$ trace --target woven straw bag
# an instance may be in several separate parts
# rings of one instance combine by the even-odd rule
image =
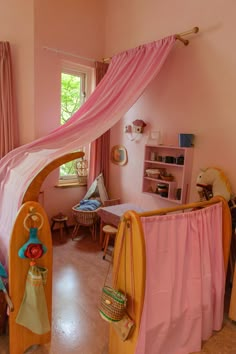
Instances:
[[[101,300],[100,307],[100,314],[104,320],[111,322],[112,321],[120,321],[123,317],[125,313],[127,300],[126,297],[123,293],[108,286],[104,286],[102,290]]]
[[[118,255],[117,266],[114,273],[114,288],[110,287],[106,285],[106,280],[109,272],[110,266],[109,266],[102,291],[100,306],[99,311],[102,318],[110,323],[121,340],[124,341],[128,340],[132,334],[135,327],[135,322],[130,316],[127,311],[126,282],[126,265],[124,270],[125,290],[125,294],[120,291],[121,290],[116,290],[116,287],[121,258],[121,254],[124,243],[125,243],[124,251],[126,256],[126,247],[125,238],[127,229],[131,230],[130,231],[130,257],[131,266],[130,264],[131,274],[131,311],[133,319],[134,317],[134,268],[133,245],[133,236],[131,223],[124,219],[125,225]]]
[[[107,286],[106,283],[111,264],[109,264],[108,271],[105,279],[100,301],[100,305],[99,310],[101,317],[105,320],[109,322],[115,322],[120,321],[123,317],[126,311],[127,299],[126,294],[117,289],[116,288],[117,281],[120,265],[121,255],[124,242],[125,233],[123,233],[122,239],[118,255],[118,259],[117,266],[114,273],[115,273],[114,278],[115,279],[114,283],[114,287]]]

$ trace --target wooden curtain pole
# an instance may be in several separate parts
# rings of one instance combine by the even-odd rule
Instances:
[[[185,44],[183,45],[187,45],[189,44],[189,40],[182,38],[184,36],[194,33],[198,33],[199,31],[199,27],[194,27],[193,29],[177,34],[175,34],[175,38],[179,40],[183,43]]]
[[[189,40],[182,38],[182,37],[190,34],[199,32],[199,27],[195,27],[190,30],[184,32],[178,33],[180,34],[175,34],[175,38],[179,40],[185,44],[183,45],[187,45],[189,44]],[[113,57],[107,57],[102,59],[103,62],[108,62]]]

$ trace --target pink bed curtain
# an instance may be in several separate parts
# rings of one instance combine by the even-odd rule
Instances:
[[[110,130],[108,130],[94,141],[91,144],[90,148],[89,169],[88,182],[88,186],[90,186],[94,180],[101,172],[103,173],[104,183],[108,191],[109,175],[109,163],[110,141]],[[107,63],[99,62],[95,62],[96,78],[96,84],[97,86],[106,73],[109,65]]]
[[[0,42],[0,159],[16,147],[18,146],[18,123],[16,117],[16,113],[14,96],[13,77],[12,68],[11,51],[9,42]]]
[[[25,190],[37,173],[50,162],[56,158],[73,151],[94,140],[100,136],[114,125],[128,110],[135,102],[143,92],[147,86],[160,70],[167,57],[174,45],[175,41],[174,35],[121,53],[113,57],[109,66],[107,73],[89,98],[73,116],[63,125],[46,136],[18,148],[6,155],[0,162],[0,238],[1,250],[6,258],[11,230],[18,210],[21,205]]]
[[[144,231],[146,246],[146,285],[144,305],[138,341],[135,354],[187,354],[201,350],[201,341],[209,338],[214,330],[220,330],[223,321],[225,278],[222,244],[222,208],[221,203],[201,210],[172,215],[150,217],[141,219]]]

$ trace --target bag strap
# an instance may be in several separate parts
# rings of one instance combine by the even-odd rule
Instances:
[[[121,237],[120,247],[117,260],[117,264],[116,268],[114,272],[114,288],[116,288],[118,280],[119,269],[120,267],[122,251],[124,243],[126,232],[127,225],[127,221],[124,217],[122,221],[125,223],[123,230],[122,239]],[[126,288],[125,291],[126,293]],[[126,287],[126,284],[125,285]]]
[[[122,250],[125,242],[124,252],[125,252],[124,267],[124,271],[125,293],[125,297],[126,295],[126,260],[127,256],[126,251],[126,245],[125,238],[127,233],[127,229],[130,229],[130,262],[131,278],[130,276],[131,284],[131,310],[133,317],[134,315],[134,300],[135,292],[134,271],[134,263],[133,242],[133,232],[132,223],[131,221],[124,218],[122,220],[125,224],[123,230],[123,232],[118,253],[117,264],[116,268],[114,272],[114,287],[115,289],[118,281],[118,277],[121,260]],[[110,262],[107,273],[105,278],[104,285],[105,286],[111,265],[111,263]]]
[[[121,259],[122,250],[124,242],[125,237],[126,225],[127,222],[124,218],[123,220],[125,223],[122,236],[119,250],[118,254],[117,265],[114,274],[114,288],[116,287],[117,283],[119,270]],[[106,276],[104,282],[104,287],[106,284],[108,276],[111,266],[112,263],[110,261],[108,268]]]
[[[132,223],[130,220],[127,225],[128,228],[130,228],[130,261],[131,279],[130,277],[131,283],[131,308],[132,316],[134,316],[134,304],[135,290],[134,273],[134,261],[133,244],[133,234]]]

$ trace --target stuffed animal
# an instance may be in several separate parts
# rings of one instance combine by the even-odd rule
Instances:
[[[231,188],[228,179],[222,170],[218,168],[214,167],[211,167],[201,171],[197,178],[197,184],[196,182],[197,190],[200,195],[201,200],[204,194],[205,199],[210,199],[210,197],[216,196],[218,195],[223,197],[228,201],[230,200],[231,196]],[[210,189],[211,191],[211,195],[207,194],[207,193]]]

